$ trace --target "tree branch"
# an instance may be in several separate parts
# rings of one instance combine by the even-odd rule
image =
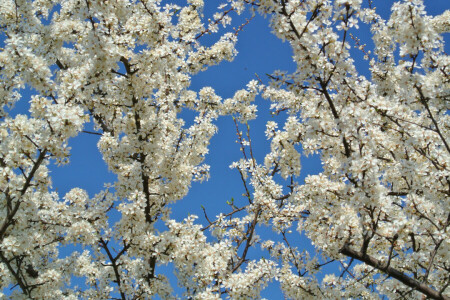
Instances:
[[[22,292],[26,295],[31,299],[35,299],[32,297],[31,296],[31,292],[29,287],[24,280],[23,281],[20,275],[18,270],[18,272],[17,273],[14,269],[11,264],[9,260],[4,256],[2,251],[0,251],[0,259],[7,267],[7,268],[9,271],[13,276],[22,290]]]
[[[100,246],[104,249],[110,261],[111,261],[111,265],[113,269],[118,287],[121,297],[122,300],[126,299],[125,293],[122,291],[121,286],[121,278],[119,270],[118,265],[116,262],[120,257],[126,250],[128,247],[126,244],[120,253],[115,257],[113,257],[113,256],[109,249],[107,243],[109,242],[105,242],[101,237],[99,241]]]
[[[21,203],[20,199],[26,192],[30,186],[31,185],[31,181],[39,167],[42,163],[48,150],[44,149],[40,154],[32,169],[27,177],[24,185],[20,191],[20,195],[18,198],[16,203],[12,209],[7,215],[0,229],[0,241],[2,241],[7,229],[8,228],[10,224],[12,224],[14,217],[17,212],[19,208]]]
[[[450,300],[450,298],[437,291],[430,287],[416,280],[411,278],[398,270],[385,264],[379,260],[373,257],[356,250],[351,249],[348,244],[345,244],[343,248],[340,251],[341,254],[345,255],[363,262],[377,269],[398,280],[407,286],[412,288],[433,299]]]

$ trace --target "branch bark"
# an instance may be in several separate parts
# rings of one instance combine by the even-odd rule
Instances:
[[[31,185],[31,181],[40,166],[44,160],[47,153],[46,149],[42,150],[39,155],[39,156],[32,169],[26,178],[24,185],[20,191],[20,195],[16,201],[16,203],[12,209],[7,215],[0,229],[0,241],[2,241],[7,230],[10,225],[11,225],[16,214],[19,209],[21,202],[21,198],[26,192]],[[8,199],[9,195],[5,194]]]
[[[398,270],[389,266],[373,257],[356,250],[350,248],[350,247],[347,243],[340,251],[342,254],[358,260],[363,262],[377,269],[398,280],[404,284],[416,290],[433,299],[446,300],[450,300],[450,297],[448,297],[428,286],[416,280],[411,278]]]

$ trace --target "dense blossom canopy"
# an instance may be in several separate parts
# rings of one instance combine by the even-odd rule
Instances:
[[[161,298],[220,299],[257,299],[269,283],[276,280],[287,299],[391,298],[396,299],[450,299],[450,268],[450,144],[450,58],[444,52],[443,33],[450,32],[450,10],[436,17],[428,15],[422,0],[405,0],[393,3],[390,16],[384,20],[378,12],[371,0],[227,0],[208,21],[203,17],[203,0],[172,1],[144,0],[0,0],[0,27],[3,43],[0,54],[0,290],[0,298],[29,299],[134,299]],[[273,33],[291,46],[296,67],[293,73],[276,72],[267,79],[258,77],[225,101],[209,86],[196,92],[189,88],[192,76],[237,55],[235,44],[246,24],[234,24],[232,18],[245,12],[269,17]],[[180,222],[172,219],[168,205],[186,196],[192,182],[209,178],[209,167],[203,163],[219,115],[235,117],[242,159],[231,164],[246,190],[244,196],[229,203],[230,210],[215,216],[191,217]],[[48,167],[54,164],[66,164],[70,158],[69,139],[75,139],[92,122],[99,138],[98,148],[109,169],[118,179],[92,198],[80,186],[61,196],[53,189]],[[284,114],[266,123],[266,135],[272,146],[261,162],[253,154],[248,122],[258,116],[255,97],[270,99],[273,115]],[[301,157],[319,153],[323,170],[300,183]],[[355,47],[363,53],[371,77],[360,75],[349,50]],[[165,274],[157,266],[172,264],[182,294],[176,292]],[[11,109],[17,101],[30,101],[29,114],[12,115]],[[304,234],[317,250],[309,252],[294,241]],[[358,37],[358,26],[370,29],[373,46],[366,46],[367,37]],[[194,111],[196,120],[189,126],[183,119],[182,111]],[[272,228],[275,238],[258,234],[259,226]],[[25,87],[34,90],[30,99],[21,99]],[[213,45],[202,42],[209,33],[217,37]],[[74,249],[70,255],[59,255],[62,249]],[[165,230],[156,230],[157,223],[165,223]],[[249,256],[252,251],[265,254],[261,257]],[[341,269],[327,268],[331,264],[339,265]]]

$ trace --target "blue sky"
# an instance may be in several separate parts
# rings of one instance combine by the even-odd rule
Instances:
[[[225,62],[193,77],[191,89],[198,91],[205,86],[212,86],[223,99],[230,97],[238,90],[244,88],[247,83],[258,75],[264,82],[268,82],[265,74],[280,70],[291,72],[296,69],[291,57],[292,53],[288,43],[284,43],[273,35],[268,28],[268,20],[258,15],[239,34],[237,46],[239,53],[233,62]],[[198,221],[206,224],[201,206],[203,205],[211,217],[229,209],[226,202],[232,198],[239,200],[244,190],[238,172],[229,168],[230,163],[241,158],[239,146],[236,142],[236,130],[232,118],[228,116],[218,118],[217,125],[220,131],[211,139],[210,152],[205,161],[211,166],[211,178],[206,183],[193,183],[188,195],[172,206],[174,219],[181,220],[191,214],[200,215]],[[72,188],[79,187],[87,190],[91,197],[103,189],[105,183],[114,182],[116,176],[109,172],[97,149],[98,136],[83,133],[70,141],[72,157],[69,164],[61,167],[52,167],[53,188],[57,189],[61,197]],[[255,156],[259,162],[263,162],[264,155],[269,151],[269,143],[264,134],[265,124],[270,118],[282,123],[284,116],[272,117],[269,111],[270,102],[257,97],[258,111],[258,118],[250,123]],[[308,174],[317,174],[321,169],[320,161],[317,156],[306,158],[302,156],[302,172],[297,182],[301,183]],[[425,4],[429,13],[433,15],[439,14],[450,7],[450,0],[426,0]],[[205,0],[205,18],[211,18],[216,6],[224,1]],[[275,284],[270,286],[262,295],[270,299],[280,299],[282,297]],[[30,95],[28,91],[13,111],[13,114],[25,112]],[[378,1],[384,5],[379,7],[383,16],[388,17],[391,1]],[[306,247],[311,250],[312,246],[303,238],[296,237],[295,243],[300,247]],[[259,228],[260,234],[266,236],[271,235],[270,228]],[[357,65],[362,74],[368,74],[365,64]],[[238,18],[242,24],[250,15],[246,14]],[[355,61],[363,57],[355,52]],[[191,115],[187,113],[182,115],[189,119]],[[165,267],[159,270],[171,270]],[[448,44],[445,51],[449,52]]]

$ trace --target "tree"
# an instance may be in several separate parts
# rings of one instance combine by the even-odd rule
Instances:
[[[416,298],[449,299],[449,201],[450,189],[449,104],[450,92],[449,59],[445,53],[442,33],[449,32],[449,11],[435,18],[428,16],[421,0],[395,2],[388,20],[381,18],[371,1],[351,0],[230,0],[219,8],[212,21],[202,21],[203,0],[190,0],[184,5],[152,0],[82,0],[50,1],[4,0],[0,5],[0,25],[6,40],[0,54],[1,97],[0,154],[0,285],[4,293],[15,299],[53,299],[102,298],[137,299],[175,297],[167,277],[157,271],[160,264],[173,264],[184,298],[206,299],[229,298],[260,298],[260,291],[273,280],[278,281],[285,297],[294,299],[341,298]],[[189,89],[191,76],[236,55],[235,42],[243,25],[220,36],[217,27],[232,24],[231,14],[247,10],[270,17],[273,32],[291,45],[297,70],[291,74],[279,72],[269,76],[270,84],[259,77],[225,101],[207,86],[198,93]],[[241,174],[245,195],[228,203],[231,209],[212,219],[206,212],[202,222],[195,223],[196,215],[181,222],[171,219],[169,204],[185,197],[192,181],[208,179],[208,166],[201,164],[208,152],[209,141],[217,129],[213,123],[219,115],[234,115],[243,158],[231,165]],[[83,133],[99,135],[98,147],[109,169],[117,175],[117,181],[90,199],[82,188],[75,188],[62,197],[50,186],[49,165],[67,163],[70,157],[69,139]],[[273,115],[285,114],[287,119],[267,122],[266,133],[272,148],[261,163],[254,157],[249,122],[256,117],[258,107],[253,102],[258,94],[272,101]],[[301,155],[319,154],[324,170],[298,182]],[[18,101],[25,85],[34,90],[28,115],[10,116],[10,108]],[[371,77],[360,75],[350,52],[353,45],[363,52]],[[318,251],[311,253],[298,246],[299,234],[305,234]],[[374,47],[366,46],[365,36],[357,36],[359,25],[370,28]],[[257,234],[260,225],[270,227],[278,235],[275,240]],[[194,125],[186,126],[181,113],[187,109],[196,112]],[[219,34],[216,42],[210,46],[201,43],[206,34]],[[317,276],[331,264],[342,265],[341,271]],[[64,258],[58,255],[63,247],[72,247],[72,253]],[[257,259],[249,254],[261,247],[264,257]],[[76,277],[83,279],[82,288],[72,285]],[[157,223],[165,223],[166,230],[156,230]],[[96,127],[92,131],[83,129],[91,123]],[[119,213],[118,219],[111,218],[111,212]]]

